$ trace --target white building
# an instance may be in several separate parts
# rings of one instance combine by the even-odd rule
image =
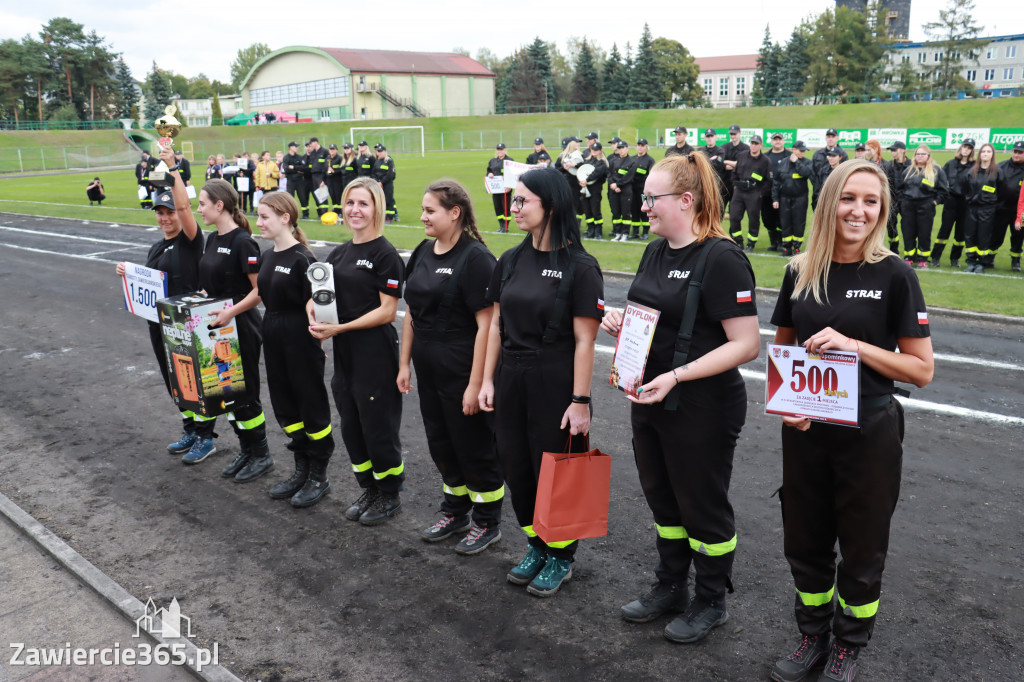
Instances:
[[[706,101],[714,108],[728,108],[748,105],[753,87],[758,54],[698,58],[694,60],[700,71],[697,81],[703,88]]]
[[[175,98],[175,102],[179,108],[186,125],[190,127],[208,127],[212,125],[213,107],[213,98],[191,99],[185,99]],[[230,94],[220,96],[221,115],[225,119],[229,119],[242,111],[242,96]]]
[[[982,38],[988,43],[978,51],[976,60],[966,53],[962,54],[958,51],[955,55],[960,60],[960,74],[973,85],[973,92],[965,92],[965,95],[987,97],[1020,96],[1024,87],[1024,34]],[[933,43],[920,42],[916,43],[902,43],[891,46],[883,85],[893,90],[898,78],[897,74],[903,62],[911,64],[922,79],[927,77],[928,68],[938,64],[942,58],[941,49]]]

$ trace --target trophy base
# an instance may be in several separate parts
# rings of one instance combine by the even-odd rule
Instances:
[[[148,178],[149,183],[155,187],[168,188],[174,186],[174,178],[165,162],[161,160],[157,165],[154,170],[150,171]]]

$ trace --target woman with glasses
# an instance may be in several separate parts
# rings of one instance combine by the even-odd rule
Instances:
[[[927,268],[931,253],[931,234],[937,205],[945,201],[949,190],[947,178],[943,170],[932,161],[930,148],[922,144],[916,149],[913,160],[904,175],[900,186],[901,226],[903,233],[903,256],[907,263],[920,268]]]
[[[529,549],[523,560],[508,573],[507,579],[541,598],[552,595],[570,578],[578,540],[545,542],[532,528],[542,452],[563,452],[570,437],[589,434],[591,414],[590,395],[595,339],[604,308],[602,275],[597,261],[583,249],[568,187],[561,174],[553,169],[536,169],[521,175],[511,204],[516,226],[529,234],[520,245],[504,253],[495,268],[487,291],[493,310],[479,400],[481,409],[495,412],[495,440],[518,522],[528,537]]]
[[[703,153],[671,156],[657,163],[646,181],[642,206],[658,239],[646,246],[627,300],[660,311],[640,389],[630,397],[634,452],[643,492],[655,519],[659,559],[651,591],[621,608],[622,617],[629,622],[645,623],[668,613],[682,613],[666,626],[664,636],[674,642],[696,643],[728,619],[724,595],[732,590],[731,577],[736,538],[733,510],[728,495],[735,446],[746,417],[747,394],[738,366],[758,357],[760,345],[753,271],[741,246],[732,241],[721,228],[722,201],[715,172]],[[623,324],[623,311],[609,310],[601,328],[617,337]],[[692,319],[692,337],[686,351],[679,346],[687,319]],[[689,310],[692,280],[702,282],[695,310]],[[687,578],[692,564],[695,574],[694,597],[690,598]]]

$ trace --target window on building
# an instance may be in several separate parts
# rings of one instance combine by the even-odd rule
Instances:
[[[253,89],[250,93],[250,106],[254,108],[277,104],[344,97],[349,97],[349,78],[334,78],[324,80],[307,82],[264,88]]]
[[[986,59],[989,60],[994,59],[997,52],[997,48],[989,48],[986,52]]]
[[[967,80],[972,82],[976,80],[977,76],[977,71],[975,70],[968,70],[966,74],[966,78]]]
[[[908,63],[912,60],[911,59],[909,54],[904,54],[902,57],[901,63]]]
[[[705,78],[703,81],[704,93],[707,98],[711,98],[713,94],[713,78]]]
[[[933,55],[933,62],[937,63],[941,61],[942,57],[942,53],[940,52],[935,52]]]
[[[985,69],[984,80],[986,81],[992,81],[995,77],[995,69]]]
[[[719,80],[719,98],[727,98],[729,95],[729,81],[728,77],[720,77]]]
[[[883,83],[887,86],[891,84],[892,79],[891,75],[887,74],[884,78]]]
[[[927,55],[925,52],[922,52],[918,53],[918,59],[919,63],[926,63],[927,61]]]
[[[736,77],[736,95],[740,97],[745,96],[745,77]]]
[[[1012,46],[1007,46],[1005,51],[1007,58],[1012,58],[1016,57],[1017,47],[1010,45]]]
[[[1003,77],[1004,80],[1012,80],[1014,76],[1014,68],[1004,68],[1004,72]]]

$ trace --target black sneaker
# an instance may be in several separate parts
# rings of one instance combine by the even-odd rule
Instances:
[[[501,540],[501,534],[500,530],[497,526],[489,527],[480,526],[473,522],[470,532],[456,545],[455,549],[456,553],[463,555],[474,555],[481,552],[489,546]]]
[[[770,677],[774,682],[798,682],[804,679],[813,669],[824,667],[826,656],[829,650],[829,641],[827,634],[817,636],[803,635],[800,643],[794,651],[785,658],[778,661],[774,664]]]
[[[680,643],[693,643],[701,640],[714,628],[727,622],[728,616],[724,598],[712,601],[696,596],[690,603],[684,613],[672,621],[664,630],[664,636],[669,640]]]
[[[398,493],[380,493],[373,502],[372,506],[363,513],[359,518],[360,523],[367,526],[373,526],[382,524],[392,517],[400,513],[402,504]]]
[[[857,666],[856,660],[859,654],[859,647],[849,647],[841,645],[837,641],[833,641],[821,680],[833,680],[841,682],[851,682],[855,679]]]
[[[345,517],[349,520],[354,521],[358,521],[362,515],[371,507],[376,499],[380,494],[377,488],[373,487],[364,489],[363,494],[345,511]]]
[[[685,611],[689,600],[688,590],[685,584],[667,583],[659,581],[652,585],[650,590],[639,598],[621,607],[621,615],[624,620],[635,623],[647,623],[669,612],[679,613]]]
[[[421,536],[425,541],[432,542],[437,542],[445,539],[456,533],[464,532],[470,529],[471,525],[471,521],[469,515],[456,516],[442,512],[440,518],[431,526],[421,531]]]
[[[748,243],[745,248],[745,252],[749,253],[753,253],[755,249],[755,245],[752,243]]]

